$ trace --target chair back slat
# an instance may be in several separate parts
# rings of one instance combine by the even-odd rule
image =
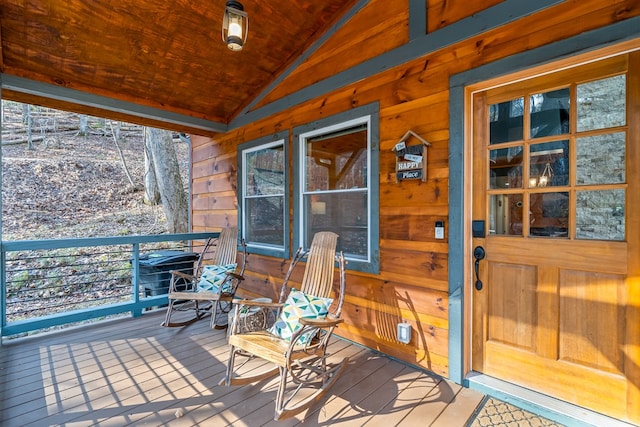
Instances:
[[[308,254],[306,266],[301,284],[301,290],[305,293],[319,297],[329,297],[331,293],[333,281],[335,261],[335,257],[338,235],[332,232],[319,232],[315,234]]]
[[[219,236],[215,253],[212,259],[212,263],[216,265],[223,265],[235,263],[237,259],[238,237],[238,227],[228,227],[222,229]]]

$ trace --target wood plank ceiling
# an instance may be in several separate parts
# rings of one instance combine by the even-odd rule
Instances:
[[[325,0],[321,2],[293,0],[242,0],[245,10],[249,16],[249,35],[244,49],[239,52],[231,52],[221,40],[221,24],[226,0],[0,0],[0,29],[3,82],[10,76],[82,92],[163,111],[214,122],[224,127],[235,117],[281,73],[351,7],[357,0]],[[153,125],[155,120],[128,116],[127,111],[118,113],[115,108],[105,111],[90,105],[54,99],[3,84],[2,98],[117,118]]]

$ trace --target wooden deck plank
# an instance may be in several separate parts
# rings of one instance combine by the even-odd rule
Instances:
[[[184,328],[164,328],[160,326],[165,312],[159,311],[136,318],[125,318],[52,333],[5,341],[0,349],[0,426],[50,425],[83,426],[169,425],[178,426],[218,425],[279,427],[321,425],[362,426],[427,425],[441,421],[441,425],[463,425],[479,401],[474,394],[461,391],[459,386],[432,377],[421,371],[344,340],[336,339],[330,345],[333,361],[350,356],[348,368],[320,403],[294,418],[273,422],[276,379],[250,385],[229,387],[217,386],[224,373],[228,356],[225,331],[211,330],[207,319]],[[251,368],[259,369],[263,361],[250,363]],[[442,424],[445,420],[458,419],[458,424]],[[182,416],[176,417],[176,410],[182,410]],[[446,410],[450,401],[455,409]]]
[[[482,400],[484,396],[483,394],[477,391],[466,388],[461,388],[452,402],[448,405],[446,407],[441,415],[432,425],[432,427],[454,427],[458,426],[462,427],[466,425],[466,421],[463,424],[462,420],[467,420],[469,419]]]

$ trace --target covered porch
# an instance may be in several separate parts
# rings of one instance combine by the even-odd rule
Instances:
[[[165,425],[260,426],[326,425],[443,426],[449,427],[464,426],[474,417],[476,409],[484,402],[483,394],[429,374],[366,348],[338,338],[331,344],[334,355],[350,357],[349,367],[324,399],[311,409],[295,418],[276,422],[272,420],[277,379],[240,387],[218,387],[228,355],[226,331],[209,329],[209,321],[201,321],[184,328],[161,328],[163,309],[135,318],[125,318],[4,342],[0,356],[0,398],[3,403],[0,413],[0,423],[4,426],[48,425],[83,426]]]

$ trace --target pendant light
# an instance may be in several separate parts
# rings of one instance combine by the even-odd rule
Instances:
[[[243,6],[239,1],[233,0],[228,0],[226,4],[222,28],[222,39],[230,50],[235,51],[241,51],[246,41],[248,30],[248,16],[244,10]]]

